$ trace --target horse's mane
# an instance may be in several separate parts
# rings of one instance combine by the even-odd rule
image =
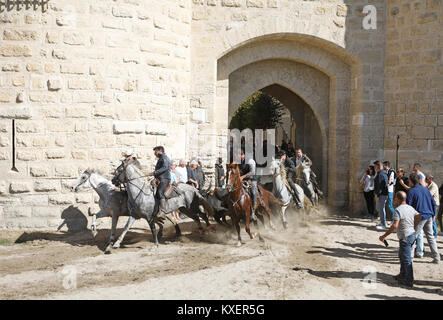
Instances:
[[[132,165],[132,166],[134,170],[142,179],[147,176],[146,175],[146,174],[141,171],[142,169],[141,163],[136,159],[134,159],[127,165]],[[151,183],[148,183],[145,187],[148,186],[152,191],[152,187]]]
[[[88,168],[85,170],[83,171],[86,172],[90,174],[94,174],[93,173],[103,176],[104,176],[104,173],[99,169],[92,168]]]

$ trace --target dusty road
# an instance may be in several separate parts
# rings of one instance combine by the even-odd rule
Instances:
[[[242,233],[245,244],[239,248],[235,247],[235,236],[229,229],[217,226],[217,233],[208,233],[200,240],[196,229],[192,222],[185,222],[181,225],[184,235],[181,241],[175,241],[173,228],[167,228],[164,242],[155,251],[146,223],[141,221],[129,232],[123,246],[109,255],[104,255],[102,251],[109,233],[105,220],[95,242],[89,231],[78,233],[46,232],[0,232],[0,299],[218,299],[443,299],[443,264],[432,265],[427,246],[425,258],[414,261],[416,285],[413,289],[399,288],[391,276],[398,273],[399,267],[397,255],[398,243],[394,234],[389,239],[390,246],[386,248],[378,240],[380,232],[375,230],[373,222],[323,213],[308,217],[308,222],[292,221],[290,230],[262,231],[265,241],[247,239],[243,228]],[[443,234],[437,240],[443,254]],[[375,282],[368,281],[375,276]]]

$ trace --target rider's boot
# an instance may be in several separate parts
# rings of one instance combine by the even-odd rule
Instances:
[[[292,191],[292,195],[293,195],[295,201],[298,208],[302,208],[302,205],[297,193],[298,192]]]
[[[157,216],[161,218],[161,217],[165,217],[166,211],[166,199],[160,199],[159,210],[158,214]]]

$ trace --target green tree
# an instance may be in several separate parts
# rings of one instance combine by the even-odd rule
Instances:
[[[229,129],[238,128],[236,129],[242,130],[246,128],[255,129],[269,129],[274,128],[280,122],[283,111],[284,105],[280,103],[277,99],[267,94],[260,91],[257,91],[241,104],[234,114],[229,125]]]

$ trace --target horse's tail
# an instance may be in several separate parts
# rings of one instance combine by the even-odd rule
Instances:
[[[210,216],[214,217],[214,210],[210,203],[197,191],[196,194],[198,199],[198,203],[204,207],[206,213]]]

